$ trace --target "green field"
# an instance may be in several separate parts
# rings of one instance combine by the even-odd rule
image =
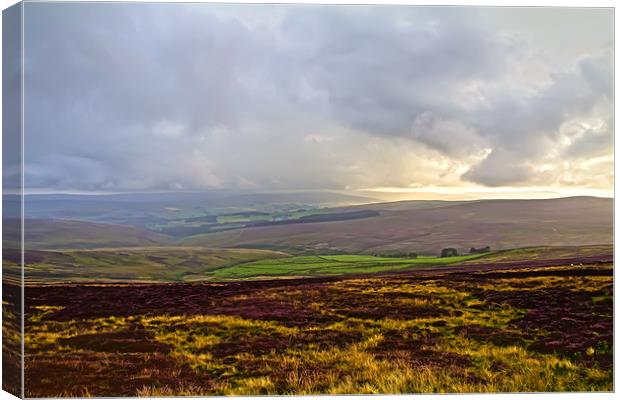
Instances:
[[[563,247],[534,247],[452,257],[419,256],[415,258],[389,257],[350,254],[344,255],[308,255],[298,256],[276,251],[253,249],[229,249],[173,246],[118,248],[105,248],[89,250],[27,251],[25,257],[26,262],[25,275],[27,283],[58,282],[168,282],[217,281],[271,277],[276,278],[327,276],[354,274],[366,274],[426,267],[439,267],[452,264],[502,263],[527,260],[564,259],[614,253],[610,245],[597,246]],[[6,249],[4,256],[5,279],[19,280],[21,273],[19,267],[19,251]]]
[[[315,256],[299,256],[274,259],[267,259],[239,264],[232,266],[213,270],[213,277],[227,279],[235,279],[262,276],[316,276],[354,274],[361,274],[400,270],[412,267],[440,266],[470,260],[485,255],[483,254],[461,256],[440,258],[440,257],[421,256],[417,258],[405,258],[379,257],[363,255],[337,255]]]
[[[159,247],[111,248],[86,250],[40,251],[26,251],[25,277],[28,283],[59,282],[182,282],[194,281],[244,279],[256,277],[328,276],[350,274],[362,274],[400,270],[413,267],[437,266],[467,261],[483,255],[470,255],[444,258],[424,256],[413,258],[380,257],[360,255],[291,256],[286,253],[267,250],[249,249],[209,249],[205,248],[164,246]],[[4,258],[5,266],[9,271],[15,270],[15,278],[19,276],[19,266],[18,253],[8,251]]]

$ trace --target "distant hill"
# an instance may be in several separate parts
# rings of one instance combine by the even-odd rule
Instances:
[[[25,197],[26,218],[41,219],[67,219],[132,225],[142,227],[168,219],[173,219],[179,216],[191,216],[204,215],[206,210],[229,209],[229,212],[259,209],[267,205],[297,204],[301,206],[308,205],[318,207],[332,207],[373,202],[378,200],[372,198],[328,191],[286,192],[268,192],[260,193],[226,190],[215,190],[202,192],[133,193],[84,195],[72,194],[32,194]],[[3,195],[5,216],[20,217],[20,197],[13,195]]]
[[[165,235],[144,229],[128,226],[113,224],[107,224],[67,220],[39,219],[25,219],[25,240],[27,249],[55,249],[109,247],[144,246],[163,244],[168,242],[170,238]],[[3,222],[3,248],[19,248],[19,227],[16,220],[8,219]]]
[[[118,224],[48,218],[26,219],[26,244],[28,249],[82,249],[93,248],[165,245],[173,243],[194,246],[272,249],[295,253],[351,253],[418,252],[422,254],[437,254],[442,248],[453,247],[465,253],[472,247],[490,246],[494,250],[533,246],[574,246],[594,244],[611,244],[613,240],[613,199],[586,197],[571,197],[562,199],[528,200],[423,201],[404,201],[331,208],[332,215],[355,215],[365,209],[365,218],[327,220],[323,217],[310,217],[298,223],[287,221],[255,225],[243,228],[173,239],[167,235],[138,227]],[[18,246],[16,220],[4,219],[4,248],[14,248]],[[278,197],[264,197],[260,194],[251,201],[275,201]],[[93,199],[84,201],[100,202]]]
[[[275,226],[262,226],[189,237],[182,241],[187,244],[223,247],[250,247],[275,249],[299,253],[337,251],[352,253],[370,253],[397,250],[435,254],[445,247],[453,247],[462,252],[474,247],[491,246],[492,250],[532,246],[567,246],[591,244],[609,244],[613,242],[613,199],[590,197],[571,197],[555,199],[533,200],[482,200],[463,202],[420,201],[383,203],[362,206],[379,212],[378,216],[355,220]],[[338,210],[356,209],[360,207],[343,207]]]

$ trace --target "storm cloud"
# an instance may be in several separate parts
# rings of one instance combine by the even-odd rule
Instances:
[[[378,187],[464,186],[565,186],[609,188],[613,182],[612,11],[604,9],[526,9],[377,6],[324,6],[72,3],[26,3],[25,8],[25,102],[26,184],[31,189],[105,191],[229,188],[270,189],[360,189]]]

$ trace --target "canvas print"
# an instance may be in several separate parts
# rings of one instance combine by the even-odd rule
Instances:
[[[73,2],[23,2],[3,10],[3,241],[2,245],[3,389],[21,398],[88,397],[549,392],[612,392],[613,388],[613,9],[609,8],[375,5]]]

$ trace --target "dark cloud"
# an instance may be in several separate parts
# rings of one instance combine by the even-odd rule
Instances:
[[[533,177],[534,173],[529,166],[525,164],[524,160],[513,154],[499,148],[493,150],[479,163],[475,165],[462,176],[465,180],[482,183],[488,186],[500,186],[521,183],[528,180]]]
[[[453,185],[468,181],[491,186],[529,184],[536,174],[536,163],[560,162],[551,156],[580,158],[588,154],[611,154],[611,49],[608,44],[592,43],[592,48],[571,50],[541,49],[573,61],[530,68],[533,61],[522,56],[533,52],[517,31],[503,30],[488,22],[495,10],[470,8],[231,5],[27,3],[26,8],[26,180],[30,188],[97,190],[195,189],[214,187],[242,187],[266,189],[323,188],[336,189],[387,186]],[[569,26],[557,26],[570,34],[580,34]],[[586,126],[597,126],[596,134]]]
[[[596,129],[587,129],[566,148],[563,154],[567,159],[580,159],[601,156],[608,154],[613,145],[613,136],[608,133],[611,132],[610,125],[606,124]]]

